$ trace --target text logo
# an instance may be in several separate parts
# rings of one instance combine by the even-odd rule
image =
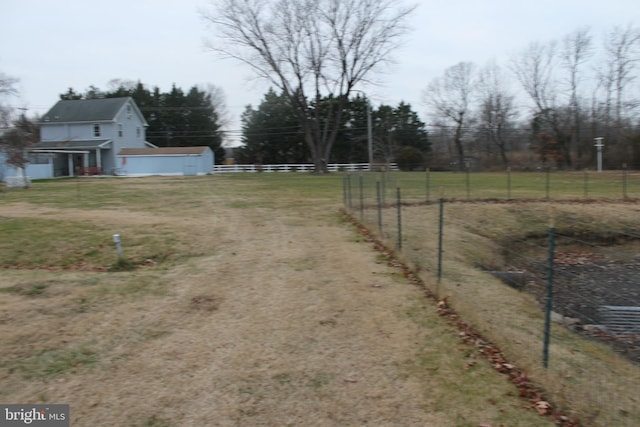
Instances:
[[[70,427],[69,418],[70,412],[68,404],[40,404],[36,405],[22,404],[0,404],[0,427],[32,426],[39,427]]]

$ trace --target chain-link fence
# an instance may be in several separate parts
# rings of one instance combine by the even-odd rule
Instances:
[[[508,357],[542,386],[552,399],[585,425],[610,426],[640,426],[640,398],[637,392],[640,375],[640,224],[638,220],[640,185],[638,174],[622,171],[602,173],[591,172],[569,173],[541,171],[530,173],[477,174],[467,173],[427,173],[346,174],[343,178],[343,196],[346,209],[408,264],[420,273],[428,287],[503,350]]]

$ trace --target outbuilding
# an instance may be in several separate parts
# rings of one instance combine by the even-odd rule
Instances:
[[[117,153],[117,175],[124,176],[142,176],[159,175],[170,176],[175,175],[190,176],[212,174],[214,169],[214,152],[207,146],[192,146],[188,147],[169,147],[147,148],[124,148]]]

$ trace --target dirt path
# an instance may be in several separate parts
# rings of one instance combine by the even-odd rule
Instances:
[[[420,384],[393,368],[415,353],[420,329],[405,318],[403,305],[418,291],[388,277],[392,272],[387,266],[373,263],[373,255],[367,246],[345,240],[351,235],[343,226],[286,226],[287,217],[255,224],[251,214],[245,219],[236,211],[226,212],[232,225],[222,240],[219,255],[205,258],[167,273],[164,278],[172,285],[173,295],[150,304],[139,302],[112,307],[106,312],[82,315],[91,329],[73,328],[73,335],[94,333],[117,337],[117,330],[133,330],[144,324],[157,329],[163,337],[134,344],[127,338],[119,338],[130,345],[113,347],[107,369],[94,369],[80,377],[62,377],[50,382],[34,382],[12,398],[30,400],[35,392],[72,404],[74,425],[126,425],[130,421],[181,420],[178,425],[317,425],[396,425],[400,417],[406,425],[446,425],[439,416],[422,411],[423,395]]]
[[[216,208],[210,219],[197,219],[203,233],[227,224],[224,232],[209,236],[219,241],[214,255],[196,258],[162,273],[133,272],[111,277],[79,272],[58,273],[43,299],[4,293],[0,310],[0,336],[8,353],[19,355],[26,339],[47,346],[88,343],[98,350],[98,362],[91,367],[46,379],[24,379],[20,371],[1,369],[0,401],[70,403],[74,426],[374,426],[439,426],[475,425],[516,413],[522,415],[522,425],[545,425],[546,421],[520,406],[516,398],[497,405],[495,401],[514,391],[505,381],[489,369],[467,370],[471,365],[456,347],[454,332],[443,345],[437,341],[447,326],[425,328],[424,316],[436,323],[437,316],[425,304],[420,290],[408,284],[397,271],[376,260],[376,255],[348,225],[337,222],[334,210],[313,213]],[[77,304],[87,285],[71,290],[64,284],[106,280],[115,287],[118,276],[129,281],[156,279],[167,289],[167,294],[94,305],[79,310]],[[24,282],[29,272],[6,271],[4,285]],[[493,380],[486,390],[472,382],[485,375]],[[441,390],[435,383],[445,378],[454,384]],[[466,390],[462,384],[467,381],[478,390]],[[476,416],[477,407],[493,407]],[[417,321],[410,314],[423,310]],[[19,206],[6,210],[6,214],[20,210]],[[450,373],[445,365],[456,365]],[[432,354],[428,365],[425,353]],[[83,213],[73,211],[74,219]]]

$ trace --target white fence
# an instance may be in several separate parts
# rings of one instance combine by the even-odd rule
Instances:
[[[315,169],[313,164],[282,164],[260,165],[253,165],[246,164],[242,165],[214,165],[214,173],[221,173],[244,172],[248,173],[263,172],[311,172]],[[327,165],[329,172],[335,172],[346,171],[350,172],[361,171],[370,171],[369,163],[358,163],[344,164],[332,163]],[[389,164],[376,164],[372,165],[374,170],[379,170],[384,167],[388,170],[397,170],[397,166],[394,162]]]

